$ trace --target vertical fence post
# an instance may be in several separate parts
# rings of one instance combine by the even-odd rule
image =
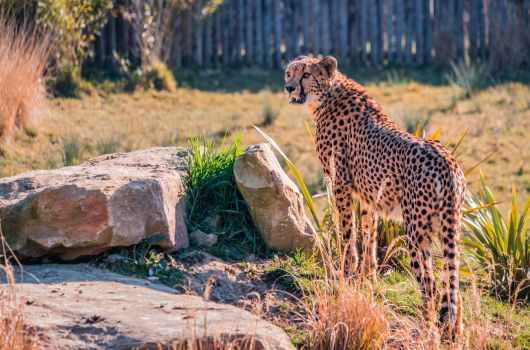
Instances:
[[[368,56],[367,49],[368,36],[369,28],[369,15],[368,4],[369,4],[368,0],[361,0],[360,12],[359,12],[361,23],[361,43],[360,41],[361,49],[361,63],[366,65]]]
[[[430,62],[432,57],[433,37],[433,28],[434,24],[433,20],[434,12],[434,0],[425,0],[425,24],[426,28],[425,35],[425,62]]]
[[[481,60],[483,63],[486,57],[486,37],[485,18],[486,14],[485,11],[484,0],[478,0],[478,29],[479,33],[480,49],[479,56]]]
[[[312,49],[311,43],[310,26],[311,21],[310,18],[310,6],[311,4],[309,0],[301,0],[302,10],[302,19],[303,45],[303,54],[309,54]]]
[[[424,13],[423,0],[416,0],[415,16],[416,18],[416,63],[420,65],[424,64]]]
[[[246,35],[246,48],[245,53],[246,57],[246,61],[248,65],[252,65],[253,63],[254,52],[253,47],[253,13],[252,8],[253,0],[246,0],[245,3],[246,29],[245,27]]]
[[[405,13],[404,0],[396,0],[396,63],[401,64],[403,60],[403,56],[402,43],[403,38]]]
[[[349,15],[350,13],[349,22],[349,26],[350,34],[349,32],[350,42],[349,40],[350,46],[349,55],[351,60],[351,64],[355,65],[359,64],[359,44],[360,40],[359,35],[360,31],[359,10],[359,1],[350,1],[349,4]]]
[[[321,42],[322,54],[325,56],[330,54],[330,38],[329,25],[330,5],[329,0],[323,0],[321,4],[321,15],[320,13],[321,19]]]
[[[371,51],[370,49],[371,64],[375,67],[379,65],[379,57],[380,51],[379,42],[379,38],[378,14],[378,0],[374,1],[370,1],[370,45]]]
[[[478,19],[480,10],[479,9],[478,0],[469,0],[469,56],[471,62],[476,62],[477,58],[477,44],[478,34],[477,36],[478,28]]]
[[[256,24],[255,39],[255,61],[258,66],[263,66],[263,21],[262,0],[254,0]]]
[[[281,6],[281,0],[274,0],[273,13],[274,11],[274,49],[275,59],[274,63],[276,68],[281,67],[282,53],[281,54],[282,34],[282,29]]]
[[[321,49],[320,42],[321,41],[320,36],[321,31],[320,27],[319,22],[314,20],[316,18],[320,18],[321,13],[320,8],[320,0],[313,0],[312,4],[313,32],[313,52],[316,56],[317,55],[321,53]]]
[[[273,5],[273,0],[264,0],[264,36],[265,52],[264,63],[266,68],[272,68],[273,64],[273,19],[272,15]]]
[[[414,28],[414,0],[406,0],[406,21],[405,44],[405,50],[404,54],[405,58],[405,63],[410,65],[413,62],[412,57],[412,48]]]

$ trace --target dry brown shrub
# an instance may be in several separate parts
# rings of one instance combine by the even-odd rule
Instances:
[[[0,284],[0,350],[23,350],[36,349],[37,347],[32,336],[27,331],[24,326],[23,302],[17,295],[14,271],[6,255],[7,248],[5,244],[0,226],[0,250]]]
[[[50,41],[49,36],[38,32],[33,26],[16,20],[12,14],[0,11],[0,142],[4,141],[12,135],[15,128],[24,125],[45,99],[45,92],[43,76],[50,57]]]

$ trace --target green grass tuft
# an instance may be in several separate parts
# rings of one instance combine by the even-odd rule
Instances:
[[[236,185],[233,169],[235,159],[242,153],[241,142],[241,133],[230,144],[226,138],[220,144],[202,137],[196,137],[189,140],[190,153],[187,162],[188,174],[184,181],[188,201],[187,226],[190,231],[199,230],[208,233],[216,233],[219,237],[219,241],[213,249],[219,255],[224,255],[222,247],[230,248],[227,254],[236,259],[243,259],[245,254],[263,252],[263,244],[259,235],[253,225],[249,210]]]

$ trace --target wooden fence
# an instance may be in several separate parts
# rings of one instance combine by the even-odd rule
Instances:
[[[335,55],[341,64],[381,66],[390,64],[421,65],[432,63],[443,64],[453,61],[483,62],[492,59],[494,55],[506,56],[517,53],[516,47],[527,51],[530,44],[530,0],[225,0],[211,13],[204,8],[204,0],[195,0],[188,9],[176,11],[171,20],[171,40],[164,42],[164,58],[170,66],[178,67],[254,66],[267,68],[278,67],[300,54]],[[96,59],[101,63],[113,63],[116,55],[138,61],[138,34],[131,23],[130,0],[122,0],[107,23],[95,45]],[[528,63],[528,56],[515,63]]]

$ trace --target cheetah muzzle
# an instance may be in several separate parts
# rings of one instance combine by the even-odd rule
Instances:
[[[285,73],[285,88],[291,99],[291,103],[306,105],[312,113],[316,126],[316,148],[325,175],[331,182],[340,224],[345,241],[349,242],[350,270],[360,275],[376,278],[377,266],[377,226],[379,217],[393,218],[400,216],[408,241],[412,271],[422,291],[424,315],[429,319],[441,296],[439,319],[444,330],[448,330],[450,339],[461,328],[458,273],[460,261],[459,247],[463,203],[466,185],[464,176],[457,162],[450,152],[438,142],[416,137],[399,128],[362,86],[339,72],[336,59],[330,56],[320,59],[301,56],[290,62]],[[436,236],[440,239],[443,260],[442,285],[439,293],[434,278],[432,244]],[[361,227],[359,231],[355,226],[353,213],[355,197],[361,205]],[[362,234],[362,257],[359,262],[357,251],[357,232]]]

